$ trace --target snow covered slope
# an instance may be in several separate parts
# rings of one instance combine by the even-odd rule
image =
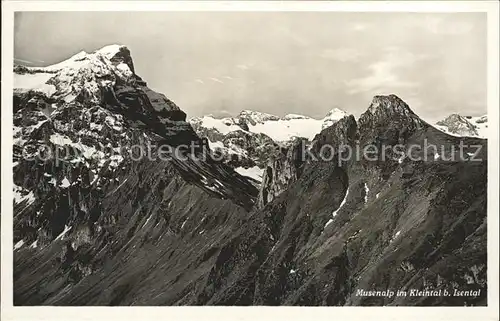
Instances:
[[[223,118],[219,119],[209,115],[202,117],[193,118],[188,121],[195,127],[201,127],[214,130],[224,135],[234,131],[243,130],[253,133],[260,133],[266,135],[275,141],[280,143],[287,142],[296,137],[302,137],[311,140],[323,129],[332,125],[337,121],[347,115],[345,111],[335,108],[330,111],[323,119],[315,119],[304,115],[290,114],[280,117],[265,113],[255,111],[245,110],[235,117]]]

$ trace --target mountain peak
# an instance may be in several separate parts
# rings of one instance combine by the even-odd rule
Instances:
[[[408,116],[410,115],[414,115],[413,111],[410,108],[401,98],[394,94],[387,95],[378,95],[374,96],[370,105],[367,112],[374,113],[381,109],[388,109],[393,112],[403,114]]]
[[[135,74],[135,71],[130,51],[126,46],[113,44],[115,45],[108,45],[89,53],[83,50],[73,55],[69,58],[58,63],[44,67],[36,67],[37,70],[44,70],[50,72],[56,72],[64,68],[78,69],[89,66],[89,64],[101,64],[103,59],[111,62],[115,67],[122,63],[126,65],[118,67],[122,70],[129,68],[131,72]]]
[[[326,115],[323,119],[323,122],[322,129],[324,129],[331,126],[336,122],[345,117],[348,116],[348,113],[338,108],[332,108]]]
[[[250,110],[242,110],[237,117],[238,119],[243,120],[253,125],[267,121],[276,121],[280,119],[278,116],[262,112]]]
[[[338,119],[343,118],[343,117],[348,115],[348,113],[341,109],[334,107],[336,108],[331,109],[326,115],[325,118],[333,118],[331,117]]]
[[[94,51],[94,53],[98,53],[106,56],[110,59],[115,55],[122,51],[129,51],[129,49],[124,45],[115,44],[111,44],[103,47]]]
[[[442,121],[451,121],[455,122],[457,121],[464,122],[466,121],[465,117],[462,116],[456,113],[452,113],[454,114],[451,114]]]
[[[117,65],[123,63],[127,65],[131,71],[135,74],[135,70],[131,56],[130,50],[124,45],[113,44],[105,46],[100,49],[95,51],[94,53],[100,54],[108,59],[112,62]]]
[[[135,73],[133,62],[128,48],[123,45],[108,45],[90,53],[80,51],[64,61],[44,67],[25,67],[15,69],[14,88],[18,91],[36,91],[44,93],[48,97],[56,98],[68,102],[80,96],[88,101],[99,102],[103,92],[112,87],[118,82],[131,85],[141,79]],[[155,101],[163,101],[163,98],[154,98]]]
[[[331,109],[327,114],[328,115],[334,113],[346,113],[345,111],[337,107],[335,107]]]
[[[483,129],[487,127],[487,117],[484,116],[480,117],[462,116],[455,113],[450,115],[443,120],[439,121],[435,125],[435,127],[451,135],[460,136],[484,137]]]
[[[374,96],[366,112],[362,113],[359,119],[359,127],[365,129],[365,131],[370,132],[384,128],[392,127],[405,128],[411,132],[424,126],[425,122],[419,118],[401,98],[394,94],[388,95],[378,95]]]

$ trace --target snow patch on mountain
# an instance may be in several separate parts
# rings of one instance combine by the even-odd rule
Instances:
[[[332,218],[327,221],[323,228],[323,229],[327,227],[328,225],[332,223],[334,218],[338,215],[338,211],[344,206],[347,200],[347,198],[349,194],[349,188],[348,190],[347,188],[346,193],[341,203],[337,209],[333,211],[332,216]]]
[[[232,119],[226,119],[228,118],[221,119],[217,119],[210,115],[199,118],[195,118],[190,120],[191,123],[196,123],[205,128],[214,129],[224,135],[229,133],[233,131],[242,130],[242,128],[235,124]]]
[[[337,216],[338,212],[345,204],[347,200],[347,198],[349,194],[349,189],[347,189],[346,193],[341,203],[338,208],[334,211],[333,210],[332,217],[333,217]]]
[[[122,50],[126,48],[125,46],[116,44],[111,44],[113,45],[108,45],[91,53],[88,53],[84,51],[81,51],[67,59],[61,62],[51,65],[44,67],[30,67],[33,69],[37,69],[43,71],[58,71],[62,69],[77,69],[89,64],[92,60],[94,58],[101,56],[108,60],[112,58]]]
[[[29,191],[23,188],[14,184],[13,194],[14,198],[14,203],[19,204],[25,201],[27,202],[27,206],[35,201],[35,197],[33,191]]]
[[[471,116],[466,116],[467,120],[473,124],[476,128],[479,137],[487,138],[488,134],[488,119],[487,115],[482,115],[484,116],[479,116],[475,117]]]
[[[65,224],[64,229],[55,239],[56,240],[63,239],[66,234],[72,229],[72,226],[68,226],[66,225]]]
[[[310,117],[302,115],[296,114],[289,114],[285,115],[282,119],[284,120],[299,119],[310,119]]]
[[[38,247],[38,240],[36,240],[30,245],[31,246],[29,247],[34,249]]]
[[[47,83],[48,80],[54,77],[54,74],[50,73],[19,74],[15,73],[14,76],[14,82],[13,87],[21,91],[26,91],[31,90],[43,93],[49,96],[53,95],[57,90],[55,86]]]
[[[14,251],[19,249],[24,245],[24,241],[22,240],[21,240],[17,242],[16,243],[14,246]]]
[[[71,184],[67,178],[65,176],[60,185],[60,187],[65,188],[69,187]]]
[[[282,119],[275,121],[269,121],[258,123],[255,125],[249,125],[249,131],[256,133],[261,133],[265,134],[278,142],[284,142],[289,141],[295,137],[302,137],[310,139],[313,139],[315,135],[321,131],[322,121],[309,118]]]
[[[235,168],[235,171],[244,176],[246,176],[256,180],[260,182],[262,181],[263,169],[262,169],[257,166],[253,166],[255,167],[247,168],[241,167]]]

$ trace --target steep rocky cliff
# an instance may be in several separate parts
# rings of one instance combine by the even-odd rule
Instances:
[[[14,169],[14,305],[411,305],[486,305],[486,263],[487,145],[484,139],[455,137],[439,131],[422,120],[397,95],[376,96],[367,110],[357,121],[351,116],[344,117],[316,134],[306,152],[295,143],[273,156],[259,191],[252,180],[240,175],[223,161],[214,160],[202,140],[185,120],[185,114],[165,97],[150,90],[136,74],[127,49],[114,45],[89,54],[82,53],[61,64],[43,68],[16,67],[14,99],[15,151]],[[360,294],[360,290],[476,290],[479,295],[459,296],[369,296]],[[135,146],[154,146],[150,155],[158,156],[161,146],[180,146],[191,142],[200,143],[194,152],[172,153],[168,160],[152,157],[136,158]],[[376,160],[346,154],[367,145],[400,146],[402,150],[375,151]],[[442,147],[441,151],[426,152],[409,148],[426,142]],[[62,150],[64,161],[36,155]],[[465,159],[454,158],[461,141],[465,146]]]
[[[261,208],[271,201],[291,184],[299,178],[302,172],[302,168],[305,161],[305,156],[304,149],[307,148],[307,139],[303,138],[297,138],[290,143],[286,148],[281,148],[279,153],[275,153],[272,157],[269,158],[263,174],[262,183],[260,187],[258,199],[258,206]]]

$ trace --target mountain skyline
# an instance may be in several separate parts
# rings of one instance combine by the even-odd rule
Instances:
[[[188,13],[134,13],[133,18],[126,12],[74,13],[34,12],[15,15],[15,62],[31,66],[44,66],[57,62],[82,50],[90,52],[110,43],[124,44],[133,52],[135,67],[153,89],[167,93],[187,114],[189,118],[212,114],[219,117],[235,115],[245,109],[260,111],[282,116],[293,113],[320,118],[336,106],[358,117],[373,95],[394,93],[403,98],[426,120],[432,122],[441,120],[453,113],[480,117],[486,113],[486,19],[482,13],[425,14],[421,13],[292,13],[288,12],[262,13],[241,12],[237,13],[208,12]],[[84,31],[75,31],[79,25],[88,26]],[[49,39],[44,39],[43,34],[52,34]],[[71,25],[76,28],[60,28],[65,25]]]

